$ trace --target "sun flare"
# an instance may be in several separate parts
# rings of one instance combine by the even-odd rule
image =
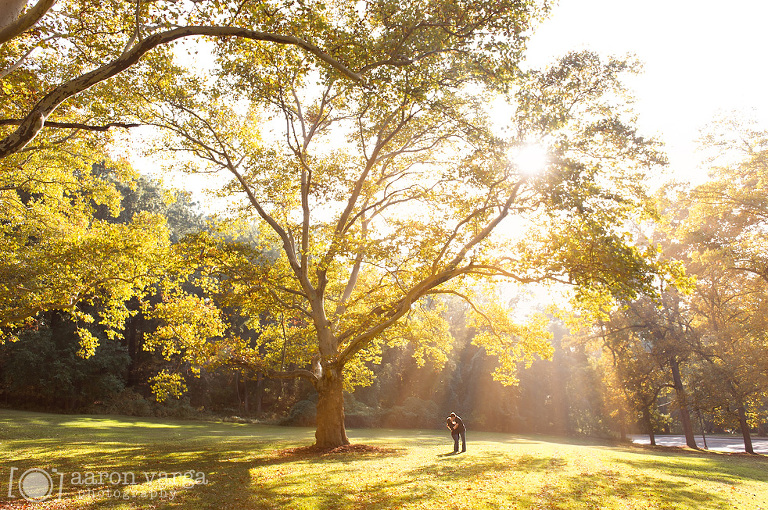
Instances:
[[[515,147],[510,152],[510,160],[516,166],[520,173],[527,175],[533,175],[542,172],[548,164],[549,160],[547,150],[545,147],[537,143],[530,143]]]

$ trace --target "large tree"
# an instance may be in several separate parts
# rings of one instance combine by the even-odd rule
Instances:
[[[654,247],[639,248],[623,230],[630,220],[638,221],[647,213],[643,177],[662,160],[653,143],[637,135],[619,98],[624,92],[619,76],[630,67],[623,61],[602,62],[594,53],[573,53],[548,69],[520,74],[514,84],[514,130],[505,137],[496,134],[483,107],[487,91],[500,84],[464,54],[433,54],[412,68],[379,70],[372,91],[354,87],[314,68],[294,50],[243,55],[236,42],[219,56],[223,82],[194,96],[167,91],[164,106],[136,113],[176,135],[163,146],[197,155],[200,171],[228,173],[231,180],[221,191],[239,206],[244,216],[259,223],[265,244],[258,250],[213,239],[199,240],[216,261],[206,272],[205,284],[222,304],[236,306],[267,323],[260,338],[263,348],[251,348],[221,325],[211,328],[217,313],[188,297],[170,298],[165,321],[169,328],[201,325],[221,338],[207,343],[205,334],[178,335],[166,327],[151,342],[168,352],[185,353],[191,363],[236,363],[280,377],[302,377],[318,389],[317,445],[336,446],[346,443],[342,392],[344,386],[367,372],[362,362],[376,358],[381,342],[401,337],[412,341],[419,356],[440,349],[447,329],[429,297],[443,293],[461,296],[473,304],[476,327],[483,332],[473,340],[501,360],[497,378],[512,383],[517,363],[535,353],[550,353],[542,319],[516,325],[508,311],[492,303],[482,306],[470,295],[478,280],[500,278],[524,283],[553,281],[575,285],[581,297],[603,294],[628,299],[653,288],[659,271]],[[547,150],[546,170],[530,174],[522,159],[510,161],[510,154],[537,142]],[[290,335],[293,369],[276,362]],[[180,380],[167,373],[163,381],[171,387]],[[281,317],[291,317],[289,336]],[[281,136],[275,136],[273,126],[285,126]],[[372,20],[392,12],[369,13]],[[198,313],[185,305],[196,302]]]

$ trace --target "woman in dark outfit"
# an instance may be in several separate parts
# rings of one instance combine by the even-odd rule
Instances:
[[[466,429],[461,418],[457,416],[453,411],[447,419],[447,426],[451,431],[452,438],[454,439],[454,453],[459,453],[458,447],[459,443],[459,436],[461,437],[462,443],[462,448],[461,453],[466,452]]]

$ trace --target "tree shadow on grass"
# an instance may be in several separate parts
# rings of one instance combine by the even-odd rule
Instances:
[[[691,455],[680,456],[680,454],[667,451],[646,451],[641,452],[645,455],[632,458],[623,458],[616,461],[633,468],[643,470],[662,470],[667,473],[682,478],[702,479],[731,485],[745,479],[762,482],[768,482],[768,458],[759,456],[686,451]]]
[[[340,455],[352,454],[357,457],[362,456],[377,456],[397,454],[403,454],[404,448],[387,448],[364,444],[350,444],[331,448],[312,445],[280,450],[276,450],[276,454],[281,458],[285,458],[289,460],[322,457],[339,458]]]
[[[345,447],[327,449],[310,446],[274,450],[245,463],[227,463],[227,477],[217,477],[213,483],[187,494],[177,502],[170,502],[168,508],[265,509],[325,508],[329,509],[362,507],[356,504],[358,492],[327,486],[321,478],[342,473],[348,478],[354,476],[354,470],[348,470],[348,463],[356,461],[358,471],[367,472],[367,468],[358,463],[375,463],[383,459],[395,459],[405,454],[405,449],[387,448],[365,445],[349,445]],[[322,475],[313,480],[308,480],[305,471],[308,465]],[[370,486],[371,490],[382,490],[391,483],[383,486]]]
[[[662,508],[691,509],[722,508],[729,502],[724,498],[700,490],[700,489],[684,481],[671,481],[643,475],[629,475],[614,471],[564,477],[556,486],[544,485],[537,495],[541,505],[547,508],[600,508],[604,506],[607,498],[615,498],[621,501],[652,502]]]
[[[497,499],[488,504],[488,508],[515,506],[543,508],[604,508],[607,497],[614,497],[621,500],[652,501],[664,508],[721,508],[729,503],[726,499],[701,490],[683,480],[670,480],[638,474],[629,474],[620,470],[607,470],[594,473],[562,474],[568,463],[566,459],[555,457],[540,457],[529,455],[513,457],[500,454],[465,463],[458,468],[449,465],[425,466],[409,473],[409,477],[415,479],[439,479],[451,486],[468,488],[485,480],[490,475],[494,479],[515,473],[544,475],[545,481],[551,476],[552,482],[545,482],[538,491],[531,493],[524,490],[495,495]],[[382,503],[401,504],[407,500],[381,500],[381,508],[387,507]],[[668,466],[655,466],[661,470],[667,470]]]

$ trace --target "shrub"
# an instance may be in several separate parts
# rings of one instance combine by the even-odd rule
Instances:
[[[127,389],[114,396],[91,406],[87,411],[98,414],[108,414],[132,416],[188,419],[202,417],[203,413],[191,406],[187,398],[175,399],[170,399],[163,403],[153,402],[147,399],[132,389]]]
[[[316,423],[317,410],[316,412],[316,401],[310,400],[301,400],[292,406],[287,417],[282,421],[281,425],[302,426],[314,426]]]
[[[384,414],[383,423],[386,427],[401,428],[435,428],[436,424],[444,422],[444,417],[438,415],[438,408],[435,402],[425,400],[415,397],[409,397],[404,401],[403,405],[394,407]]]
[[[94,404],[88,411],[100,414],[111,414],[133,416],[153,416],[152,403],[146,400],[143,396],[131,389],[126,389],[121,392],[111,397],[100,403]]]
[[[382,414],[380,410],[367,405],[359,401],[350,393],[344,393],[345,407],[345,425],[348,427],[354,427],[367,428],[380,426]]]

